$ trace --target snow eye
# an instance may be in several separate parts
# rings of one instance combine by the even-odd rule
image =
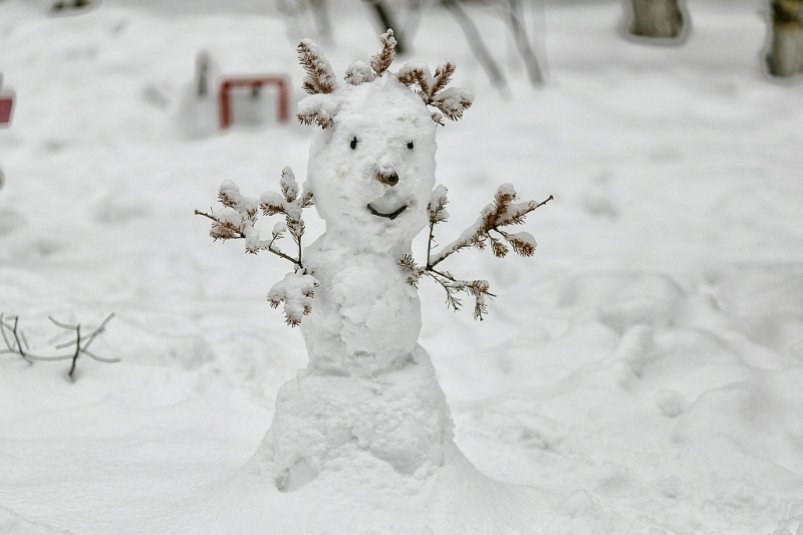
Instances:
[[[350,148],[353,150],[355,150],[357,146],[358,142],[357,138],[355,135],[350,142]]]
[[[413,141],[409,141],[407,144],[407,148],[409,149],[413,149],[414,147],[414,143]]]

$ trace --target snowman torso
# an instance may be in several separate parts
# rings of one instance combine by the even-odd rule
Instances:
[[[316,292],[314,309],[301,325],[310,360],[310,369],[322,373],[374,374],[381,371],[400,368],[406,363],[417,342],[421,326],[420,305],[416,289],[407,283],[394,258],[382,253],[347,250],[328,246],[325,240],[320,240],[307,250],[307,260],[321,286]]]

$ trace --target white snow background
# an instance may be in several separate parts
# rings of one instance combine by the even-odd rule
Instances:
[[[523,199],[557,198],[530,216],[526,227],[540,243],[532,260],[462,252],[445,263],[460,278],[488,278],[497,296],[484,323],[447,311],[439,289],[423,280],[424,328],[420,343],[429,351],[453,412],[458,446],[483,473],[502,483],[533,488],[528,531],[535,534],[803,535],[803,172],[800,165],[803,85],[770,81],[762,74],[760,57],[766,31],[760,0],[690,0],[693,32],[681,47],[647,46],[626,40],[617,32],[622,10],[619,2],[548,2],[534,23],[550,80],[540,91],[528,86],[499,20],[474,10],[496,55],[513,71],[510,99],[491,89],[453,20],[435,9],[422,20],[411,59],[435,66],[448,57],[459,66],[454,84],[474,90],[475,103],[463,120],[440,129],[437,180],[449,188],[451,221],[437,230],[445,243],[471,223],[501,182],[512,182]],[[47,16],[50,1],[0,1],[0,71],[18,96],[14,122],[0,133],[0,159],[7,181],[0,193],[0,312],[19,315],[30,342],[44,353],[55,330],[47,315],[92,327],[113,311],[117,315],[93,349],[123,359],[118,365],[79,360],[77,382],[66,380],[67,363],[26,364],[13,355],[0,355],[0,533],[117,533],[418,534],[467,533],[478,514],[489,514],[496,533],[507,534],[505,486],[382,489],[383,475],[367,473],[352,489],[315,486],[291,494],[237,488],[237,476],[269,427],[277,388],[306,364],[301,335],[265,304],[266,291],[288,270],[277,258],[243,255],[241,243],[212,244],[207,221],[191,213],[209,207],[222,180],[234,179],[248,196],[277,190],[281,169],[290,164],[302,182],[312,127],[238,126],[223,134],[214,133],[214,109],[188,105],[195,53],[208,49],[227,72],[290,72],[296,99],[302,76],[284,21],[266,2],[108,1],[82,16]],[[362,3],[339,2],[333,11],[336,46],[322,44],[337,71],[378,51],[376,31]],[[322,224],[307,213],[309,243]],[[426,242],[415,242],[420,260]]]

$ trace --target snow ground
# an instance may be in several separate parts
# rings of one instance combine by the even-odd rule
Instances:
[[[0,5],[0,70],[19,98],[13,126],[0,132],[0,160],[8,182],[0,194],[0,312],[20,315],[31,340],[49,340],[48,314],[93,325],[113,310],[118,315],[95,349],[124,360],[117,365],[80,361],[78,382],[69,384],[62,364],[27,365],[5,354],[0,360],[0,533],[427,533],[474,532],[565,534],[803,534],[803,183],[798,162],[803,86],[770,82],[760,72],[759,54],[766,34],[757,1],[691,1],[694,30],[683,48],[645,46],[626,41],[615,32],[621,9],[616,2],[548,3],[544,11],[550,82],[542,91],[531,90],[518,74],[506,101],[489,88],[451,21],[438,14],[422,21],[414,59],[436,64],[446,56],[458,63],[457,82],[475,90],[475,105],[461,122],[439,131],[438,180],[450,188],[452,221],[440,231],[447,240],[469,224],[500,182],[514,182],[523,197],[558,199],[529,218],[540,249],[531,261],[462,254],[447,266],[462,277],[488,277],[497,296],[483,325],[446,311],[437,288],[424,285],[424,345],[431,354],[454,415],[458,447],[484,474],[505,485],[450,486],[455,474],[403,489],[384,488],[382,470],[367,465],[364,481],[320,481],[303,493],[283,494],[240,475],[270,423],[276,391],[306,363],[302,341],[263,300],[268,288],[286,272],[278,260],[243,256],[240,244],[213,245],[192,209],[208,207],[221,180],[231,178],[252,195],[277,188],[280,171],[287,164],[303,179],[310,129],[239,127],[223,135],[202,135],[213,117],[193,121],[185,98],[197,50],[209,48],[227,68],[291,72],[296,84],[301,78],[283,22],[272,13],[250,14],[247,0],[222,13],[209,1],[193,16],[187,2],[111,2],[81,17],[43,17],[48,1],[7,0]],[[376,51],[375,36],[363,12],[337,12],[337,47],[329,53],[337,70]],[[508,517],[512,502],[527,498],[526,529]],[[496,20],[482,20],[490,41],[502,36]],[[311,237],[321,224],[307,221]]]

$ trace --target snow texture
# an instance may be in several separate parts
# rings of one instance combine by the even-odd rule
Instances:
[[[173,2],[104,2],[81,16],[49,17],[47,2],[0,1],[0,60],[6,85],[16,88],[17,106],[12,127],[0,131],[0,160],[7,180],[0,194],[0,311],[21,316],[32,342],[53,336],[47,315],[92,326],[114,311],[117,316],[93,348],[122,363],[79,362],[76,383],[67,382],[64,363],[27,363],[0,354],[0,534],[219,533],[302,535],[799,535],[803,529],[803,221],[799,137],[803,114],[800,84],[775,84],[761,74],[766,28],[753,0],[697,0],[688,3],[694,28],[682,47],[652,47],[629,42],[615,31],[623,16],[621,1],[548,2],[535,16],[542,59],[549,60],[549,83],[535,93],[521,74],[511,74],[509,101],[489,86],[452,18],[438,10],[425,12],[416,36],[415,55],[433,66],[448,54],[477,98],[462,122],[438,132],[438,182],[449,187],[450,223],[442,225],[444,238],[472,223],[499,182],[514,182],[522,198],[556,197],[526,225],[540,243],[534,258],[501,260],[467,251],[443,261],[453,272],[489,279],[497,295],[483,324],[445,309],[440,289],[421,284],[421,344],[430,355],[452,414],[455,447],[444,445],[442,467],[432,473],[429,452],[403,462],[368,427],[360,430],[365,450],[354,437],[341,443],[361,469],[340,471],[342,460],[312,457],[325,470],[292,492],[281,492],[262,441],[277,406],[297,380],[301,399],[310,401],[324,381],[342,381],[351,395],[365,395],[383,380],[296,374],[308,362],[301,333],[286,327],[265,303],[264,292],[288,270],[287,262],[269,255],[243,255],[241,243],[210,244],[207,222],[191,211],[207,207],[222,178],[234,178],[246,193],[274,189],[282,165],[304,170],[314,127],[255,128],[238,122],[225,134],[196,138],[185,133],[190,120],[181,103],[198,49],[206,47],[228,72],[286,72],[302,80],[284,19],[265,2],[253,0]],[[338,48],[326,49],[338,73],[356,57],[370,57],[375,37],[362,9],[331,10]],[[492,52],[503,59],[508,40],[502,23],[466,3]],[[425,389],[418,367],[388,372],[390,397],[403,374]],[[325,225],[306,209],[307,234],[318,237]],[[370,409],[354,406],[336,422],[361,421]],[[167,107],[155,107],[145,92],[150,86],[169,98]],[[419,259],[427,244],[420,234],[411,245]],[[205,101],[212,129],[217,122],[213,101]],[[406,475],[385,458],[400,466],[420,466]],[[269,236],[275,221],[266,219],[262,236]]]

